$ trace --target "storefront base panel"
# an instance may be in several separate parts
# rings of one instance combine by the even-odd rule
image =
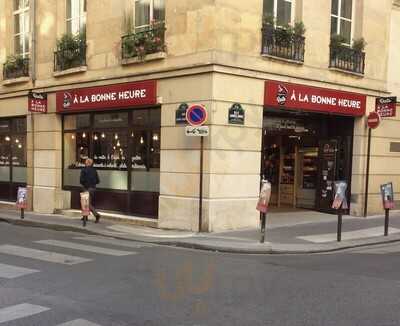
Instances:
[[[203,219],[202,228],[204,232],[215,232],[245,228],[258,227],[259,221],[259,214],[256,210],[257,197],[249,199],[229,199],[207,200],[203,200]],[[198,231],[199,207],[199,202],[198,198],[188,198],[164,196],[160,196],[160,203],[159,207],[160,211],[158,225],[160,228]]]

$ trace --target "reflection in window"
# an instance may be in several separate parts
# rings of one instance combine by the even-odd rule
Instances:
[[[75,35],[81,33],[85,33],[86,19],[86,0],[67,0],[67,33]]]
[[[13,11],[14,19],[14,53],[21,56],[25,58],[25,57],[29,56],[29,35],[30,31],[29,8],[29,0],[14,0],[14,13]]]
[[[135,28],[142,28],[150,25],[152,21],[161,22],[165,20],[165,7],[164,0],[135,0]]]
[[[263,13],[264,17],[268,16],[270,17],[274,17],[277,26],[286,26],[292,22],[292,14],[293,10],[292,8],[293,0],[264,0],[263,7]]]
[[[126,133],[120,132],[95,132],[93,135],[93,152],[94,166],[98,168],[125,169],[127,169],[127,138]]]
[[[331,35],[335,35],[335,34],[343,36],[346,44],[350,45],[352,32],[352,4],[353,6],[352,0],[332,0],[331,15]]]

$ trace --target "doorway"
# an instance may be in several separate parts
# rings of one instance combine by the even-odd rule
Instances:
[[[323,212],[332,213],[333,187],[335,180],[346,180],[350,186],[351,180],[351,166],[354,117],[332,116],[320,114],[277,112],[266,110],[264,114],[263,143],[261,170],[262,177],[270,181],[272,186],[271,206],[282,210],[305,209],[317,210]],[[351,191],[349,186],[348,196],[349,200]]]

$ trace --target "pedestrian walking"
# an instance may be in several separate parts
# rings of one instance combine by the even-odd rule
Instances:
[[[97,171],[93,166],[93,160],[89,158],[85,162],[85,167],[81,170],[80,179],[80,183],[83,187],[84,191],[89,193],[89,210],[95,217],[95,223],[98,223],[100,219],[100,214],[96,210],[94,206],[94,198],[96,189],[96,185],[100,182]],[[88,219],[88,214],[83,213],[82,222],[83,220],[83,226],[85,226]]]

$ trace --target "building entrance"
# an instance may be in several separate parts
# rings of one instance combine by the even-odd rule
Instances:
[[[346,180],[349,185],[348,199],[350,199],[352,149],[354,121],[354,117],[336,116],[312,113],[296,113],[282,112],[267,109],[264,113],[263,138],[263,147],[261,171],[263,177],[270,181],[272,185],[271,205],[280,208],[300,208],[311,209],[330,213],[333,198],[334,180]]]

